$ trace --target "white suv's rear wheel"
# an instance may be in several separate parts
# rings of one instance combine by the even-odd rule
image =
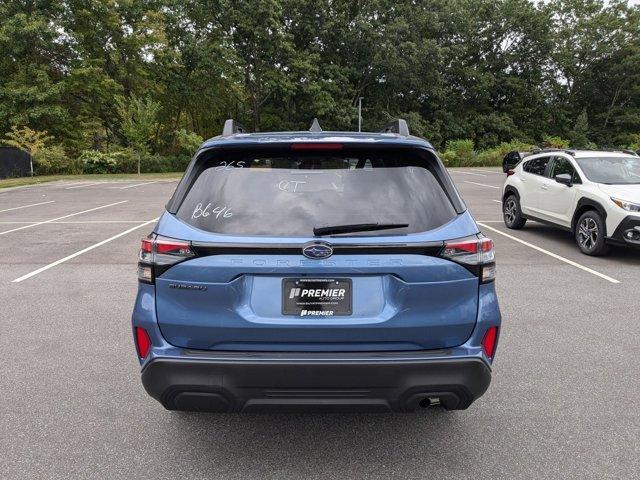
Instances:
[[[526,219],[522,217],[519,200],[515,195],[511,194],[503,201],[503,218],[506,226],[511,229],[521,229],[526,223]]]
[[[584,253],[588,255],[595,256],[603,255],[607,253],[608,249],[605,239],[606,231],[604,221],[598,212],[594,211],[587,211],[580,216],[575,228],[575,238],[579,248]]]

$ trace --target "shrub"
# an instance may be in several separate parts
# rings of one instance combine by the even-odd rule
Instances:
[[[94,174],[113,173],[117,173],[118,169],[118,165],[117,156],[112,153],[102,152],[95,150],[86,150],[80,155],[79,159],[82,164],[82,169],[84,173]]]
[[[543,136],[543,143],[544,147],[550,148],[554,148],[563,149],[569,148],[570,144],[569,140],[564,139],[558,136]]]
[[[77,174],[82,173],[82,162],[78,159],[70,159],[66,154],[62,146],[57,146],[40,148],[37,153],[33,155],[34,163],[34,169],[38,175],[64,174]]]
[[[467,139],[461,139],[457,140],[452,140],[447,142],[446,145],[445,155],[450,161],[449,166],[468,166],[472,164],[475,155],[474,152],[474,144],[473,140]]]
[[[481,151],[476,157],[474,164],[476,166],[500,166],[504,157],[508,152],[515,151],[529,151],[537,147],[536,146],[519,140],[512,140],[514,141],[501,143],[501,144],[494,148]]]
[[[448,167],[453,165],[456,159],[456,153],[450,150],[447,150],[439,155],[444,164]]]

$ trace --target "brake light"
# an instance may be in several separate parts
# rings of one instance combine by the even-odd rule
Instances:
[[[141,327],[135,327],[135,339],[138,355],[141,360],[144,360],[147,356],[151,347],[151,341],[146,330]]]
[[[498,327],[493,326],[489,328],[486,332],[483,338],[482,343],[482,347],[485,355],[491,360],[494,356],[497,343]]]
[[[507,176],[511,176],[515,174],[515,171],[513,170],[509,170],[506,172]]]
[[[138,269],[138,275],[139,281],[146,283],[154,283],[156,277],[174,265],[195,256],[195,254],[191,248],[190,242],[158,236],[152,234],[142,240],[139,256]]]
[[[462,265],[480,278],[481,283],[487,283],[494,280],[496,275],[495,264],[495,257],[493,241],[487,237],[479,236],[475,236],[462,239],[449,241],[445,242],[444,248],[440,256]]]
[[[315,143],[295,143],[291,145],[291,150],[295,150],[299,151],[304,150],[317,150],[321,151],[334,150],[342,150],[344,144],[336,143],[319,143],[313,142]]]

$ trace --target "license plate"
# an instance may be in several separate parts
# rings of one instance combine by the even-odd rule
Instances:
[[[352,315],[352,284],[351,279],[334,279],[292,278],[293,279],[283,279],[282,290],[283,294],[282,301],[282,311],[284,315],[293,315],[305,317],[330,317],[338,315]]]

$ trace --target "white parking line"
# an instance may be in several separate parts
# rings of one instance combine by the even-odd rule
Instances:
[[[111,188],[125,189],[151,184],[158,183],[158,181],[150,181],[148,182],[141,183],[130,185],[129,185],[122,187],[113,187]]]
[[[97,185],[101,183],[106,183],[104,182],[94,182],[92,183],[87,183],[71,186],[66,187],[65,189],[76,189],[90,186]]]
[[[48,222],[51,224],[123,224],[130,223],[135,224],[140,223],[146,220],[88,220],[86,221],[58,221]],[[32,221],[0,221],[0,225],[21,225],[38,223],[38,221]]]
[[[621,283],[620,281],[582,265],[549,251],[520,239],[489,226],[481,222],[476,222],[481,226],[485,228],[508,238],[531,248],[554,258],[575,267],[599,277],[612,283],[617,284]]]
[[[155,222],[159,219],[157,218],[143,223],[106,239],[65,257],[40,268],[13,280],[12,283],[18,283],[23,281],[69,260],[79,256],[85,253],[123,236],[147,225]]]
[[[13,229],[0,232],[0,235],[2,235],[13,232],[33,227],[44,224],[50,223],[67,218],[85,213],[113,206],[128,202],[127,200],[117,202],[97,207],[70,214],[52,219],[46,221],[42,221],[19,227]]]
[[[45,201],[47,202],[43,202],[32,204],[16,207],[0,210],[0,213],[10,211],[27,208],[35,206],[43,205],[53,203],[56,201]]]
[[[493,200],[491,201],[502,204],[502,201],[500,200],[491,199]]]
[[[451,169],[450,172],[453,173],[458,173],[475,176],[486,177],[486,175],[478,173],[473,172],[463,171],[455,169]]]
[[[494,186],[481,183],[474,182],[470,181],[464,181],[464,183],[472,184],[485,187],[496,189],[500,189],[501,187]]]

